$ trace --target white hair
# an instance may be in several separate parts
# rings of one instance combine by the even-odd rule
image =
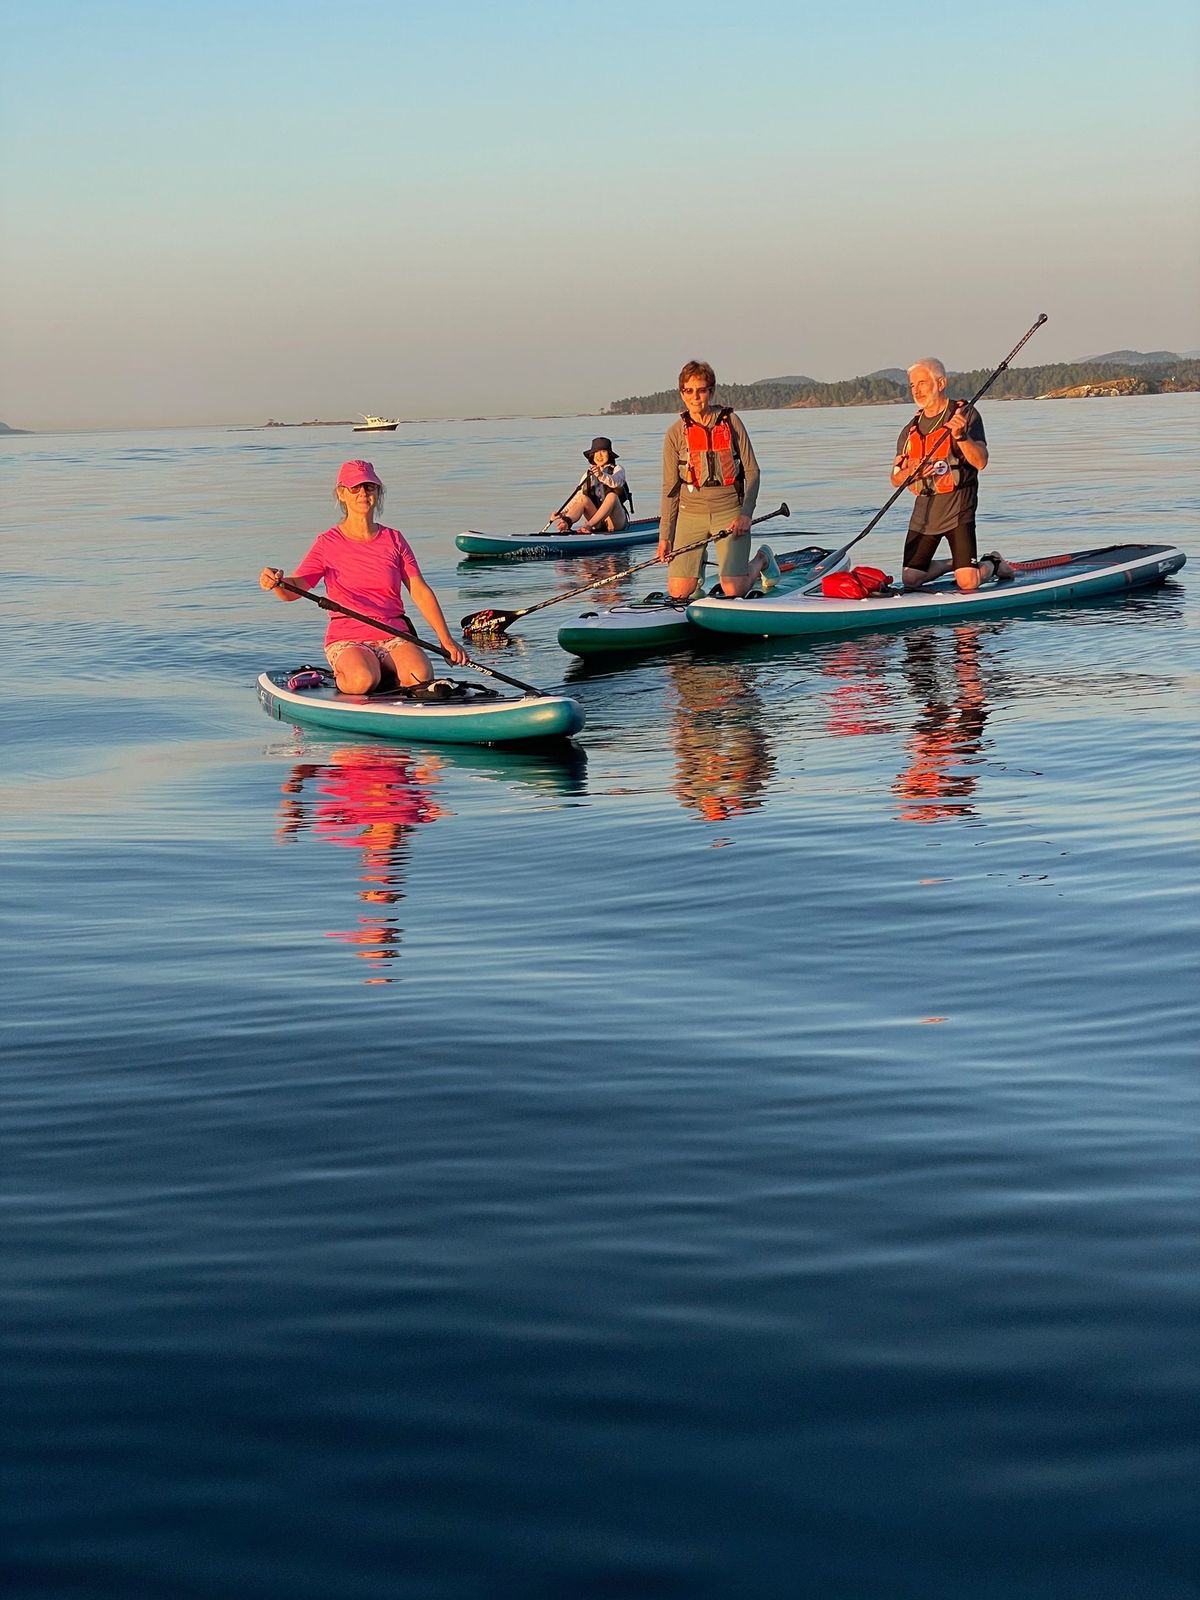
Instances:
[[[912,374],[918,371],[925,371],[933,378],[947,380],[947,372],[942,362],[936,358],[923,358],[907,368],[907,375],[911,378]]]

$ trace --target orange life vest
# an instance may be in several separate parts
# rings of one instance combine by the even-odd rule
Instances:
[[[744,473],[737,451],[729,419],[731,409],[724,407],[719,410],[715,423],[709,427],[693,422],[686,411],[679,413],[685,425],[685,438],[688,454],[685,482],[693,489],[722,485],[739,487],[744,480]]]
[[[961,486],[961,460],[953,448],[953,440],[945,424],[951,413],[949,405],[942,420],[924,438],[920,433],[919,418],[913,418],[903,450],[905,475],[909,474],[919,465],[925,467],[921,477],[913,481],[924,494],[951,494]]]

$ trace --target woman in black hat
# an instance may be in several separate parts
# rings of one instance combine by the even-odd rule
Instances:
[[[632,496],[627,484],[624,469],[617,465],[618,457],[609,438],[598,435],[583,455],[590,465],[573,498],[551,519],[561,533],[576,532],[583,534],[606,531],[619,532],[628,522],[627,506],[632,508]],[[578,529],[574,525],[579,518],[583,519]]]

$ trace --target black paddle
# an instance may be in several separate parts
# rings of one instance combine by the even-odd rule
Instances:
[[[591,589],[608,585],[658,563],[658,555],[614,574],[595,580],[558,595],[517,610],[487,608],[461,618],[461,626],[464,633],[496,634],[504,632],[514,621],[558,602],[572,598]],[[780,516],[790,517],[790,510],[785,502],[777,510],[755,517],[752,521],[752,526]],[[711,540],[706,538],[671,551],[672,557],[685,552],[705,547]],[[725,530],[711,537],[713,542],[728,537],[732,530]]]
[[[814,569],[813,581],[839,566],[850,549],[869,534],[915,479],[921,475],[923,463],[919,463],[900,485],[861,532],[839,549],[835,551]],[[1001,374],[1024,345],[1049,317],[1043,312],[1018,343],[1013,348],[966,405],[968,411],[973,408]],[[944,423],[930,435],[926,443],[949,431]]]
[[[281,579],[278,586],[298,596],[309,600],[323,609],[339,613],[364,623],[394,632],[392,625],[339,604],[331,599]],[[468,658],[465,664],[475,670],[505,682],[529,695],[541,697],[545,695],[545,691],[472,659]],[[425,650],[436,654],[448,661],[452,659],[441,646],[421,639],[414,633],[411,637],[413,642]]]

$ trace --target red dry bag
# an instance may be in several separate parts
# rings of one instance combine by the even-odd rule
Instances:
[[[892,577],[876,567],[858,566],[849,571],[830,574],[821,579],[822,594],[832,598],[863,599],[882,590],[892,582]]]

